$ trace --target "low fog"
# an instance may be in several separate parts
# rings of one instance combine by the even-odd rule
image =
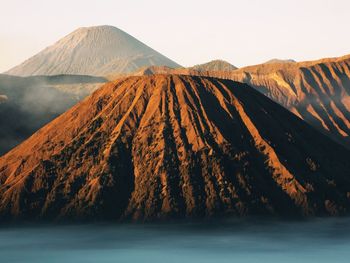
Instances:
[[[54,226],[29,226],[0,228],[0,257],[5,262],[26,262],[30,263],[53,262],[77,263],[96,262],[102,263],[109,262],[180,262],[184,263],[207,262],[285,262],[347,262],[350,255],[350,224],[348,218],[314,219],[302,222],[283,222],[258,218],[245,219],[231,219],[223,221],[153,224],[113,224]]]
[[[0,75],[0,155],[2,155],[20,143],[46,124],[67,110],[87,95],[96,88],[106,81],[104,78],[85,76],[70,76],[64,75],[52,76],[18,77],[6,75]]]

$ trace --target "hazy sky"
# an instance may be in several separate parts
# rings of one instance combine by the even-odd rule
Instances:
[[[240,0],[179,0],[175,1],[155,0],[10,0],[0,0],[0,73],[18,64],[77,28],[83,26],[112,25],[120,28],[182,65],[187,66],[218,58],[224,59],[237,66],[241,66],[260,63],[272,58],[292,58],[298,60],[309,60],[324,57],[340,56],[350,53],[349,13],[350,0]]]

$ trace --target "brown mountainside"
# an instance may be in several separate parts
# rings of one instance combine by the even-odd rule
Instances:
[[[270,63],[246,67],[231,71],[203,71],[201,72],[190,69],[169,69],[165,72],[192,75],[207,76],[228,79],[246,83],[258,90],[283,106],[322,132],[330,136],[335,140],[344,145],[350,147],[350,55],[338,58],[324,59],[315,61],[295,63]],[[165,68],[152,67],[151,70],[155,75],[159,70],[163,73]]]
[[[154,76],[127,77],[106,85],[40,130],[16,148],[0,158],[0,214],[2,219],[116,219],[148,220],[172,217],[198,217],[229,214],[236,215],[268,214],[279,215],[332,215],[346,212],[350,205],[349,151],[316,131],[294,115],[248,86],[228,80],[192,76],[156,75]]]
[[[278,102],[303,119],[312,125],[330,136],[339,142],[350,147],[350,141],[349,139],[350,131],[350,56],[333,59],[328,59],[312,62],[261,65],[249,67],[233,72],[229,78],[235,80],[244,82],[258,89],[264,94]]]

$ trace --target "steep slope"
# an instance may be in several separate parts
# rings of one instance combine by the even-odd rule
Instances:
[[[123,31],[117,28],[110,26],[98,26],[92,27],[80,28],[60,40],[53,45],[49,47],[17,66],[7,72],[7,74],[20,76],[43,75],[73,74],[103,76],[118,73],[126,73],[134,71],[143,66],[160,65],[164,65],[172,67],[178,67],[179,65],[147,46]]]
[[[307,62],[280,64],[265,64],[244,68],[234,71],[229,74],[225,72],[210,74],[208,75],[226,78],[247,83],[285,107],[324,133],[327,134],[340,143],[350,148],[350,55],[345,57]]]
[[[190,68],[192,70],[201,71],[199,72],[206,71],[229,71],[237,69],[238,68],[229,63],[223,60],[214,60],[207,63],[196,65]]]
[[[87,76],[75,76],[71,75],[67,76],[62,75],[45,77],[44,76],[26,77],[18,77],[6,75],[0,75],[0,105],[0,156],[2,155],[26,139],[43,126],[71,107],[88,94],[90,90],[95,89],[107,81],[105,79]]]
[[[198,77],[166,75],[128,77],[106,85],[43,128],[19,146],[0,158],[0,215],[3,220],[20,219],[118,219],[148,220],[161,218],[196,217],[219,215],[250,215],[254,214],[291,215],[333,215],[347,212],[350,205],[349,151],[316,131],[294,115],[248,86],[228,80]]]
[[[345,57],[325,59],[315,61],[295,63],[272,63],[246,67],[231,71],[209,71],[201,72],[189,69],[165,69],[159,70],[156,66],[146,72],[155,74],[159,72],[163,73],[184,74],[188,75],[207,76],[233,80],[246,83],[280,104],[325,134],[329,136],[338,142],[350,148],[350,56],[343,56]]]

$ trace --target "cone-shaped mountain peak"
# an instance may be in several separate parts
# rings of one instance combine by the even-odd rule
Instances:
[[[86,27],[80,28],[61,39],[51,46],[17,66],[7,72],[9,74],[22,76],[35,75],[48,75],[69,74],[92,75],[105,75],[131,72],[145,66],[159,65],[163,65],[171,67],[178,67],[179,65],[159,53],[125,32],[113,26],[97,26],[93,27]]]

